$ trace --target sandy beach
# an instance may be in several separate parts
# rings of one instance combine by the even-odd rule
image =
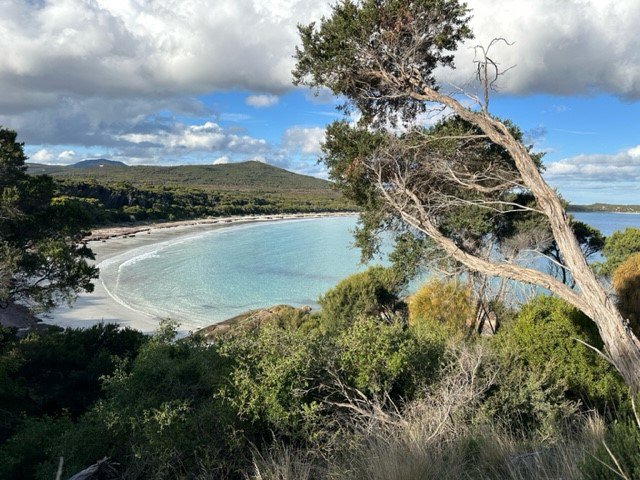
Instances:
[[[96,229],[86,240],[95,255],[97,265],[111,258],[133,249],[151,245],[198,233],[247,223],[353,215],[352,213],[317,213],[313,214],[291,214],[256,216],[243,216],[172,222],[156,224]],[[94,292],[79,295],[73,306],[61,306],[45,315],[40,316],[43,322],[63,327],[84,328],[100,323],[115,323],[147,333],[152,333],[157,328],[160,318],[128,307],[110,295],[100,278],[94,281],[95,288]],[[202,327],[182,322],[179,333],[184,334]]]

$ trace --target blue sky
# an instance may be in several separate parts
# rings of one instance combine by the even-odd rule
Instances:
[[[329,2],[306,0],[155,0],[140,2],[133,0],[48,0],[29,2],[9,0],[0,13],[0,92],[0,124],[17,130],[33,162],[68,164],[86,158],[107,157],[135,164],[223,163],[256,159],[308,175],[327,176],[317,161],[325,125],[339,117],[330,94],[315,98],[309,91],[293,87],[290,74],[297,37],[296,24],[314,21],[330,11]],[[511,47],[501,46],[494,53],[503,65],[516,65],[501,81],[500,90],[492,99],[491,112],[518,124],[538,151],[545,152],[546,178],[571,202],[640,203],[640,35],[640,3],[636,0],[469,0],[476,39],[456,52],[456,71],[440,72],[443,84],[452,83],[473,90],[473,47],[501,35],[516,43]]]

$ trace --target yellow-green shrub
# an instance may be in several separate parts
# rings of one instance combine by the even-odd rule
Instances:
[[[640,253],[636,253],[628,258],[617,267],[613,274],[612,281],[618,297],[618,306],[624,316],[630,320],[632,327],[637,334],[640,330]]]
[[[412,327],[427,326],[440,326],[449,332],[455,333],[467,331],[473,325],[475,310],[471,297],[470,289],[456,282],[445,282],[441,280],[431,280],[423,285],[409,300],[408,304],[409,312],[409,323]]]

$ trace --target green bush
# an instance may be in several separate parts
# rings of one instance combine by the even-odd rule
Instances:
[[[405,397],[414,392],[417,386],[433,381],[444,352],[444,342],[432,337],[417,337],[399,321],[388,323],[372,317],[358,317],[352,325],[336,338],[339,351],[338,364],[347,384],[356,388],[368,395],[378,395],[386,392],[395,397]]]
[[[243,453],[248,448],[241,435],[243,428],[234,410],[217,395],[226,383],[230,370],[230,361],[219,354],[215,347],[208,347],[196,338],[174,341],[174,327],[165,325],[141,350],[129,369],[120,369],[104,380],[105,397],[79,419],[78,424],[64,435],[58,443],[56,454],[64,456],[67,466],[65,475],[84,468],[106,455],[121,465],[119,473],[123,478],[179,478],[206,468],[213,475],[226,476],[244,460]],[[247,436],[251,439],[251,431],[246,431]]]
[[[120,329],[115,325],[97,325],[87,329],[68,329],[62,332],[46,333],[33,333],[21,340],[6,341],[0,356],[0,408],[3,412],[0,428],[0,442],[11,435],[23,417],[57,416],[63,413],[75,418],[88,409],[102,394],[100,378],[112,374],[121,361],[133,359],[146,339],[142,333],[129,329]]]
[[[362,272],[354,274],[346,278],[324,294],[319,300],[322,310],[323,317],[328,328],[339,327],[353,322],[359,315],[372,315],[390,319],[393,315],[394,310],[398,307],[398,295],[399,283],[397,277],[391,269],[378,266],[374,266]]]
[[[265,428],[291,436],[300,436],[314,418],[318,407],[316,386],[325,373],[328,362],[331,356],[329,344],[318,330],[299,328],[277,318],[271,318],[256,328],[226,339],[221,346],[223,353],[232,360],[234,365],[230,377],[230,385],[224,394],[227,401],[237,409],[240,415]]]
[[[68,417],[63,417],[56,419],[49,417],[36,418],[32,417],[24,420],[19,431],[0,447],[0,478],[6,479],[37,478],[44,464],[57,467],[57,446],[65,432],[72,428],[72,423]],[[54,474],[44,478],[56,478]]]
[[[585,342],[597,348],[603,347],[595,324],[581,312],[560,299],[544,296],[540,296],[522,308],[514,322],[504,327],[491,341],[500,363],[498,389],[487,403],[487,408],[506,422],[534,431],[538,428],[552,428],[552,423],[561,419],[562,415],[581,405],[587,408],[595,408],[602,412],[619,407],[624,403],[627,393],[623,381],[611,365],[578,340]]]

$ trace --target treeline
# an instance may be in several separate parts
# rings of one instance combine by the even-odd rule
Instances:
[[[290,190],[266,192],[262,191],[222,190],[209,190],[180,186],[134,185],[122,182],[114,183],[103,183],[96,181],[81,181],[56,178],[57,202],[75,210],[92,225],[102,225],[106,223],[154,220],[176,220],[215,216],[227,216],[249,214],[267,214],[321,212],[333,212],[353,210],[353,206],[337,192],[325,191],[300,191]]]
[[[344,280],[322,297],[320,314],[286,307],[218,334],[175,340],[176,325],[165,322],[153,337],[108,325],[16,338],[12,330],[0,330],[0,478],[54,478],[62,456],[64,479],[106,457],[96,478],[297,479],[371,479],[375,480],[584,478],[591,479],[639,478],[640,458],[636,452],[640,436],[626,386],[614,368],[581,341],[598,348],[603,345],[591,320],[561,300],[541,296],[518,310],[494,304],[500,329],[490,337],[479,336],[474,325],[475,304],[466,284],[429,281],[411,298],[405,299],[394,271],[376,267]]]
[[[603,212],[636,213],[640,213],[640,205],[622,205],[599,203],[584,205],[579,205],[569,204],[567,208],[568,211],[579,212]]]

